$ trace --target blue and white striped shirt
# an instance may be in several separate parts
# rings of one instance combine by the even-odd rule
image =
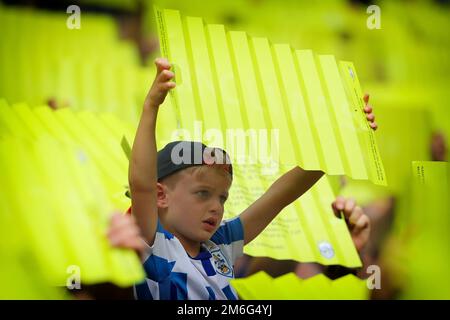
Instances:
[[[164,229],[159,222],[153,246],[149,247],[143,265],[146,272],[146,280],[142,283],[135,286],[135,295],[137,299],[173,300],[237,300],[237,295],[229,282],[234,276],[233,267],[236,259],[243,255],[243,228],[240,218],[238,217],[227,221],[223,221],[218,229],[209,240],[201,244],[201,250],[195,258],[190,257],[176,237]]]

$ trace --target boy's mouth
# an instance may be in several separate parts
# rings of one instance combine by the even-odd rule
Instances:
[[[216,227],[217,223],[217,219],[211,217],[207,219],[202,221],[203,225],[209,230],[213,230]]]

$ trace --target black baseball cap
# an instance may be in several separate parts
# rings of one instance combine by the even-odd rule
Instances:
[[[174,141],[169,143],[157,153],[157,177],[158,181],[183,169],[199,165],[223,165],[225,170],[229,172],[232,179],[233,174],[231,162],[227,153],[222,148],[211,148],[200,142],[192,141]]]

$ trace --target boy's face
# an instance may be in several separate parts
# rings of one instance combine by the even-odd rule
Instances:
[[[176,182],[172,188],[166,186],[164,189],[166,192],[166,212],[161,218],[164,224],[165,228],[183,242],[197,243],[208,240],[219,227],[223,217],[224,209],[224,204],[228,196],[228,191],[231,185],[231,180],[228,173],[219,167],[215,166],[203,166],[199,167],[192,167],[179,172],[177,178]]]

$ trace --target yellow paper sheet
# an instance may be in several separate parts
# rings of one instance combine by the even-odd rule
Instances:
[[[310,50],[294,50],[288,45],[278,44],[272,45],[266,38],[252,37],[241,31],[227,31],[222,25],[204,25],[202,18],[182,17],[178,11],[155,8],[162,54],[172,62],[177,86],[170,94],[176,120],[170,127],[185,130],[178,136],[184,139],[188,137],[226,148],[233,160],[243,155],[232,148],[235,143],[228,130],[259,133],[263,131],[267,134],[276,131],[278,135],[275,146],[270,143],[270,160],[286,165],[298,165],[307,169],[320,169],[331,175],[347,175],[355,179],[369,180],[377,184],[386,185],[386,180],[374,133],[370,128],[363,111],[362,94],[354,66],[349,62],[336,62],[332,55],[318,55]],[[260,160],[260,156],[250,142],[245,147],[244,156]]]
[[[317,275],[307,279],[298,278],[294,273],[289,273],[274,279],[262,271],[251,276],[244,278],[235,279],[231,281],[232,285],[236,290],[240,298],[246,300],[275,300],[277,299],[290,300],[361,300],[368,299],[368,289],[365,280],[360,279],[355,276],[350,274],[335,280],[331,280],[322,274]]]
[[[115,145],[109,142],[120,139],[102,123],[101,117],[88,112],[76,113],[69,110],[53,111],[47,107],[31,109],[23,104],[11,106],[1,102],[0,113],[10,116],[1,120],[0,129],[2,180],[10,212],[14,212],[14,219],[4,220],[0,216],[3,222],[14,221],[27,238],[21,239],[23,246],[37,257],[36,268],[42,270],[43,284],[64,286],[68,277],[67,268],[73,264],[81,269],[81,282],[87,284],[109,282],[122,286],[130,286],[144,278],[144,272],[135,252],[111,248],[106,238],[106,230],[111,213],[124,210],[130,202],[123,198],[125,179],[117,183],[104,177],[111,177],[115,172],[105,172],[103,168],[114,168],[114,165],[122,165],[126,169],[127,162],[121,153],[120,144]],[[125,203],[122,208],[116,206],[115,198]],[[117,171],[117,177],[124,175]],[[126,129],[115,128],[120,132]]]

